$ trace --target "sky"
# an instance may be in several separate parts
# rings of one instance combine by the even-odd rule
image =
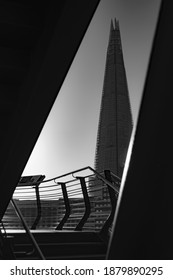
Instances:
[[[136,123],[141,99],[154,35],[161,0],[101,0],[70,68],[50,113],[35,146],[22,175],[21,176],[43,174],[48,179],[88,166],[94,167],[94,162],[96,143],[98,124],[103,84],[105,66],[111,19],[115,18],[119,20],[123,52],[133,118],[134,125]]]

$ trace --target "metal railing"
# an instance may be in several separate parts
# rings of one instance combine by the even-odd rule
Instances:
[[[13,195],[13,200],[20,210],[26,222],[27,226],[32,229],[48,230],[46,229],[63,230],[103,231],[107,231],[111,224],[115,211],[117,197],[119,192],[120,178],[119,178],[108,170],[101,173],[96,172],[92,167],[85,167],[48,180],[43,180],[44,176],[42,176],[40,181],[34,182],[25,182],[24,179],[20,181]],[[22,229],[23,227],[12,207],[9,205],[3,218],[3,223],[6,229]]]
[[[40,248],[33,235],[29,229],[25,220],[23,217],[23,216],[20,210],[17,206],[13,199],[11,199],[11,203],[15,210],[15,211],[22,223],[23,227],[25,230],[30,239],[31,243],[33,246],[33,247],[40,259],[45,260],[45,258]]]

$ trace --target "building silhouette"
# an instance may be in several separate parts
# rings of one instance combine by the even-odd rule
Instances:
[[[109,39],[107,52],[105,72],[101,105],[99,122],[97,139],[95,159],[95,168],[99,173],[106,169],[111,171],[117,176],[121,177],[123,170],[132,129],[132,116],[127,83],[126,74],[123,57],[121,39],[119,25],[119,23],[115,18],[114,25],[112,20],[111,23]]]

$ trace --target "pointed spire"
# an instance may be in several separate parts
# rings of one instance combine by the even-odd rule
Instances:
[[[119,31],[119,22],[120,21],[116,20],[116,17],[114,21],[115,21],[115,29],[118,29]]]
[[[110,30],[109,37],[109,41],[108,45],[109,45],[112,39],[112,35],[114,31],[114,28],[113,21],[111,18]]]

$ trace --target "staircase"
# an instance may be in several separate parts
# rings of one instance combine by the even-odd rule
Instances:
[[[14,258],[19,260],[28,259],[105,259],[110,234],[110,230],[113,220],[120,181],[120,179],[109,171],[102,173],[98,173],[90,167],[86,167],[54,178],[49,180],[45,180],[43,175],[22,177],[14,194],[12,202],[7,209],[3,219],[3,224],[5,228],[6,240],[7,240],[12,253],[9,259]]]

